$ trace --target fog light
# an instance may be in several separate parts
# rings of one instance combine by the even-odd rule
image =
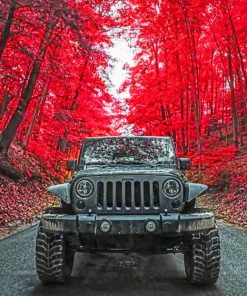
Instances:
[[[101,222],[100,225],[100,230],[105,233],[109,232],[111,229],[111,223],[109,221],[105,220]]]
[[[145,227],[146,231],[151,232],[155,232],[157,228],[157,226],[155,222],[153,221],[148,221],[147,223],[146,221]]]

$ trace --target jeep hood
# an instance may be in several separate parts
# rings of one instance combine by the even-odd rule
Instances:
[[[179,177],[183,179],[185,178],[183,174],[181,172],[175,168],[169,168],[153,167],[139,166],[141,167],[133,166],[122,166],[120,167],[88,167],[87,169],[81,170],[76,174],[76,177],[81,177],[85,176],[90,177],[102,175],[149,175],[147,174],[154,175],[171,175]]]

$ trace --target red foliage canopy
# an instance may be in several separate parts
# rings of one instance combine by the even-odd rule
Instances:
[[[87,136],[111,134],[111,119],[105,107],[113,99],[109,94],[105,74],[109,66],[106,49],[112,44],[107,31],[115,25],[112,9],[113,1],[82,1],[51,0],[19,1],[0,1],[1,20],[0,29],[2,31],[0,53],[0,116],[1,120],[0,127],[2,131],[0,141],[0,149],[2,153],[6,153],[17,132],[18,141],[24,149],[34,152],[50,170],[60,169],[60,159],[77,155],[82,139]]]
[[[129,69],[130,74],[129,79],[123,84],[123,90],[130,88],[130,98],[128,102],[130,107],[128,122],[133,125],[134,133],[157,135],[171,135],[175,139],[178,150],[183,154],[193,155],[196,164],[200,166],[214,164],[214,168],[234,155],[237,150],[229,146],[233,145],[237,148],[246,144],[247,128],[247,87],[246,70],[247,60],[246,41],[247,37],[246,24],[247,10],[246,1],[233,1],[229,0],[213,1],[184,0],[176,1],[169,0],[151,1],[129,0],[127,23],[132,27],[129,36],[131,44],[135,41],[137,51],[135,57],[135,66]]]

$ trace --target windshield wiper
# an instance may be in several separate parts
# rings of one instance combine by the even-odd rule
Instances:
[[[166,165],[170,167],[170,166],[175,165],[176,165],[176,163],[169,161],[163,161],[161,162],[157,162],[157,165]]]
[[[91,162],[89,163],[85,163],[85,165],[101,165],[99,166],[106,165],[111,165],[112,163],[98,162]]]
[[[116,164],[129,164],[144,165],[149,165],[150,167],[154,167],[155,165],[148,162],[144,162],[134,161],[123,161],[125,162],[121,161],[123,162],[116,162]]]
[[[147,165],[151,167],[155,167],[155,165],[151,163],[147,162],[131,161],[118,161],[116,162],[104,163],[99,162],[95,163],[85,163],[85,165],[89,165],[104,166],[108,166],[112,167],[118,165],[126,165],[130,164],[139,165]]]
[[[137,162],[137,164],[149,165],[151,167],[155,167],[155,165],[149,162]]]

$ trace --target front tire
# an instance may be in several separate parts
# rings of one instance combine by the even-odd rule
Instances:
[[[74,254],[69,252],[66,248],[66,244],[65,237],[61,234],[54,234],[46,233],[43,228],[41,223],[38,230],[36,242],[36,268],[39,279],[44,283],[62,283],[69,279],[71,275],[72,271],[74,258]]]
[[[217,227],[208,231],[193,235],[190,243],[187,250],[185,251],[184,258],[185,270],[186,276],[190,283],[198,285],[209,285],[214,284],[217,280],[219,275],[220,267],[220,243],[218,231]]]

